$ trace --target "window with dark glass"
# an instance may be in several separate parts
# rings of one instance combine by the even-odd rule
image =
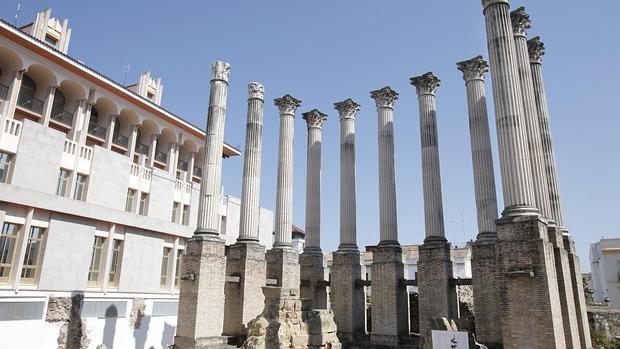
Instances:
[[[140,195],[139,210],[139,214],[142,215],[147,215],[148,213],[148,197],[149,197],[148,193],[141,193]]]
[[[95,238],[92,249],[91,260],[88,277],[88,286],[99,286],[99,272],[101,263],[101,259],[102,249],[105,239],[105,238],[99,236],[95,236]]]
[[[24,258],[21,274],[21,282],[30,284],[34,284],[36,281],[37,273],[41,259],[43,238],[45,232],[44,228],[32,226],[30,230],[26,244],[26,251]]]
[[[4,183],[8,182],[11,163],[12,163],[13,155],[11,154],[0,152],[0,182]]]
[[[57,195],[62,196],[66,196],[67,194],[67,189],[70,175],[70,171],[64,169],[60,169],[58,177],[56,192]]]
[[[110,266],[110,270],[108,276],[109,286],[114,287],[118,287],[119,276],[122,260],[122,250],[123,240],[113,240],[112,260]]]
[[[86,188],[88,176],[82,174],[78,174],[76,178],[75,188],[74,193],[74,199],[83,201],[85,200],[86,192]]]
[[[8,283],[10,280],[10,275],[13,265],[19,228],[18,224],[4,223],[1,231],[0,232],[0,283]]]

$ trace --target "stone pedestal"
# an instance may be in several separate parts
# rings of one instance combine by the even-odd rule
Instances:
[[[477,242],[472,245],[472,276],[473,292],[475,311],[476,338],[478,342],[482,343],[490,349],[502,348],[502,333],[500,311],[500,306],[501,302],[498,290],[498,272],[496,247],[494,241]]]
[[[226,269],[226,274],[230,279],[226,282],[225,293],[224,335],[232,336],[245,336],[247,333],[247,323],[262,312],[264,306],[264,302],[262,288],[265,284],[266,276],[265,247],[257,243],[238,243],[229,247]]]
[[[274,248],[266,252],[266,262],[267,266],[266,271],[266,275],[267,279],[275,279],[276,283],[275,286],[290,289],[294,289],[299,290],[300,286],[300,278],[299,255],[296,251],[289,247],[284,248]]]
[[[311,307],[314,309],[327,309],[327,291],[326,289],[323,262],[323,254],[320,252],[304,252],[299,256],[300,274],[300,298],[311,300]]]
[[[337,251],[333,253],[333,263],[331,267],[330,287],[331,299],[331,308],[333,311],[338,330],[338,337],[346,348],[353,343],[357,335],[364,334],[365,330],[365,309],[364,290],[362,285],[356,285],[357,281],[362,279],[361,274],[360,254],[358,250],[352,251]]]
[[[577,324],[579,332],[579,338],[582,349],[588,349],[592,348],[592,343],[589,324],[588,320],[586,303],[582,277],[581,278],[580,262],[575,250],[574,241],[569,234],[563,234],[564,247],[567,252],[568,263],[570,270],[570,276],[573,293],[575,309],[577,320]]]
[[[225,344],[226,340],[222,336],[224,312],[224,290],[226,263],[224,240],[212,235],[195,235],[186,242],[185,268],[182,272],[180,287],[179,306],[176,335],[174,341],[175,349],[192,349],[213,348],[220,344]]]
[[[456,318],[458,304],[455,286],[450,282],[453,277],[452,264],[450,257],[450,243],[427,239],[419,249],[418,276],[417,274],[419,301],[420,335],[420,348],[432,348],[431,335],[431,329],[437,329],[435,322],[442,317],[444,317],[450,320]]]
[[[553,245],[549,242],[546,223],[537,215],[526,215],[528,216],[506,217],[496,221],[498,238],[497,245],[499,276],[499,291],[502,302],[501,307],[502,328],[504,348],[538,348],[545,349],[566,347],[558,286],[556,276]]]
[[[373,252],[373,260],[371,268],[372,281],[371,300],[372,329],[371,340],[371,345],[393,348],[399,348],[399,337],[408,335],[408,312],[406,288],[403,283],[404,277],[404,268],[402,260],[402,248],[397,245],[380,245]]]

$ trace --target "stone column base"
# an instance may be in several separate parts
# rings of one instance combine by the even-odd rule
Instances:
[[[362,285],[357,282],[362,280],[361,274],[360,253],[358,250],[340,250],[333,253],[333,263],[331,267],[330,283],[331,305],[338,330],[338,337],[345,348],[355,343],[358,336],[365,334],[365,309],[364,290]]]
[[[229,247],[227,260],[226,275],[229,279],[226,283],[225,294],[224,334],[231,336],[245,336],[247,333],[247,323],[262,312],[264,305],[264,301],[262,289],[265,284],[266,276],[265,247],[255,242],[249,242],[247,243],[238,243]]]
[[[573,290],[574,304],[576,309],[577,323],[579,334],[579,338],[582,349],[588,349],[592,348],[592,344],[585,297],[579,258],[576,254],[573,238],[566,232],[563,232],[564,247],[567,252],[567,255],[570,272],[571,285]]]
[[[222,337],[224,310],[224,292],[226,261],[224,241],[217,236],[205,235],[194,235],[186,243],[185,270],[181,271],[179,306],[175,344],[175,349],[191,349],[214,348],[211,344],[227,340]]]
[[[472,279],[474,303],[475,314],[476,336],[477,341],[485,345],[490,349],[502,348],[502,333],[500,311],[501,300],[499,296],[498,287],[498,272],[496,246],[496,238],[492,241],[484,242],[475,242],[472,246]]]
[[[371,306],[372,324],[371,345],[395,348],[399,347],[399,337],[408,335],[408,308],[406,288],[403,282],[404,278],[404,268],[402,260],[402,248],[397,245],[380,245],[373,252],[373,260],[371,268]]]
[[[300,284],[300,278],[299,255],[292,247],[286,247],[282,248],[273,248],[266,252],[266,261],[267,267],[266,269],[267,279],[276,279],[276,284],[270,286],[275,286],[287,289],[294,289],[299,290]]]
[[[226,337],[219,336],[211,337],[206,337],[194,339],[184,337],[176,336],[175,335],[173,348],[176,349],[229,349],[230,347],[228,344]]]
[[[500,297],[502,301],[501,307],[502,327],[504,348],[560,349],[566,347],[555,266],[553,245],[549,242],[546,223],[537,215],[509,216],[497,221],[498,248],[499,286]]]
[[[311,307],[314,309],[327,309],[327,294],[326,287],[324,283],[325,280],[323,262],[323,254],[319,251],[314,251],[310,252],[304,252],[299,256],[300,274],[300,298],[311,300]]]
[[[458,303],[456,292],[456,287],[450,282],[453,278],[452,265],[450,254],[450,244],[444,240],[444,241],[435,240],[431,241],[427,239],[419,249],[419,258],[417,272],[419,302],[420,334],[420,348],[432,348],[431,329],[439,329],[435,326],[435,322],[443,317],[449,320],[456,318]]]

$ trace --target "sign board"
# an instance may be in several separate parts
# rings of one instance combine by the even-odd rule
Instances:
[[[432,337],[433,349],[469,349],[468,332],[462,331],[457,332],[451,331],[446,331],[432,330]]]

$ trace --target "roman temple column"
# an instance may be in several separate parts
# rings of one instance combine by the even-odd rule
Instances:
[[[363,287],[356,285],[361,279],[360,253],[356,241],[356,181],[355,158],[355,121],[356,115],[361,106],[349,98],[334,105],[340,116],[340,244],[337,251],[333,252],[333,263],[331,268],[330,285],[331,298],[339,301],[331,304],[337,326],[339,340],[346,345],[354,345],[357,334],[365,334],[365,304]]]
[[[538,112],[540,132],[542,137],[542,143],[551,205],[552,217],[563,236],[564,248],[567,252],[570,272],[570,277],[579,333],[579,340],[582,348],[590,348],[592,345],[586,307],[584,290],[582,282],[579,258],[575,251],[574,241],[565,227],[561,205],[558,176],[550,127],[549,114],[542,72],[541,58],[544,53],[544,45],[538,36],[528,41],[528,45],[536,105]]]
[[[306,202],[306,215],[305,226],[306,238],[304,252],[299,256],[301,282],[300,295],[301,299],[311,299],[313,309],[327,309],[327,294],[324,279],[323,256],[320,244],[321,200],[321,161],[322,125],[327,119],[327,115],[314,108],[311,112],[303,113],[303,118],[307,124],[308,137],[307,142],[307,161]]]
[[[476,242],[472,244],[472,278],[474,302],[476,306],[476,336],[477,340],[492,349],[501,347],[502,340],[501,327],[501,319],[497,310],[501,301],[499,297],[495,244],[497,237],[495,221],[498,215],[495,183],[485,90],[485,74],[488,70],[488,63],[480,56],[457,63],[457,67],[462,73],[466,84],[472,157],[474,183],[478,228],[478,233]]]
[[[222,337],[224,315],[226,262],[224,240],[219,237],[220,213],[222,203],[220,178],[221,180],[223,141],[227,95],[230,64],[216,60],[212,66],[212,74],[205,142],[205,156],[199,201],[199,207],[197,227],[193,237],[187,241],[185,270],[181,274],[178,321],[174,347],[181,349],[201,349],[226,344],[226,338]]]
[[[453,277],[450,255],[450,246],[445,237],[444,228],[437,127],[436,112],[436,100],[435,93],[441,81],[432,73],[428,73],[410,79],[411,84],[416,87],[419,105],[424,203],[426,237],[423,244],[419,249],[419,258],[417,274],[419,301],[419,317],[421,344],[421,348],[432,348],[432,342],[431,330],[435,321],[442,317],[450,319],[457,317],[457,308],[456,287],[450,282]]]
[[[240,211],[239,236],[236,243],[229,247],[226,272],[227,278],[225,293],[226,298],[225,305],[224,334],[232,336],[247,336],[248,323],[262,312],[264,304],[264,299],[262,288],[265,284],[266,276],[265,247],[259,243],[260,203],[259,199],[260,187],[264,96],[264,86],[252,81],[248,86],[248,101],[242,189]]]
[[[393,115],[394,102],[398,99],[398,93],[387,86],[381,89],[370,92],[371,97],[375,100],[378,114],[378,142],[379,176],[380,242],[373,252],[372,273],[372,292],[371,296],[372,312],[372,324],[371,345],[398,348],[400,341],[399,337],[408,335],[408,309],[402,305],[407,303],[406,288],[401,284],[404,277],[404,268],[402,260],[402,250],[398,242],[397,231],[396,190],[394,160],[394,138]]]
[[[287,94],[274,100],[275,105],[279,108],[280,116],[279,146],[278,159],[275,223],[275,242],[272,249],[268,251],[266,256],[267,266],[267,278],[275,280],[277,286],[282,288],[299,290],[300,277],[299,270],[299,255],[293,250],[291,242],[293,210],[293,148],[295,111],[301,105],[301,101]]]
[[[503,217],[496,222],[498,239],[497,245],[500,298],[503,302],[499,308],[502,319],[502,334],[504,348],[515,348],[532,347],[533,342],[539,348],[564,348],[565,344],[554,258],[553,245],[548,241],[546,220],[541,217],[536,205],[523,100],[508,0],[482,0],[487,36],[493,91],[504,204]],[[537,319],[523,323],[522,319]]]

